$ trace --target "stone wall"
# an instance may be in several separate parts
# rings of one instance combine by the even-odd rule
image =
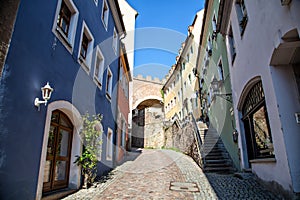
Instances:
[[[193,124],[191,122],[187,122],[183,127],[181,127],[175,123],[171,126],[165,128],[165,139],[164,143],[166,148],[175,148],[179,150],[183,153],[192,157],[198,164],[202,163],[199,161],[201,160],[198,151],[195,136],[195,132]]]
[[[163,122],[163,118],[164,114],[162,110],[162,107],[150,107],[145,109],[145,130],[144,128],[145,135],[145,147],[162,148],[160,147],[164,146],[164,137]]]

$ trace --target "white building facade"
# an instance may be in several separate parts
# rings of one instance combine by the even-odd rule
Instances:
[[[299,37],[300,27],[300,1],[295,0],[289,1],[278,0],[274,1],[241,0],[225,1],[221,0],[224,9],[217,21],[219,31],[226,36],[227,49],[233,95],[232,95],[237,128],[239,135],[238,140],[241,158],[241,169],[249,169],[261,179],[287,195],[300,193],[300,126],[299,122],[300,102],[300,41]]]
[[[126,30],[127,35],[126,36],[123,40],[124,44],[125,44],[127,57],[130,70],[129,72],[131,77],[133,77],[134,60],[135,46],[135,29],[136,17],[138,16],[138,12],[133,8],[132,8],[126,0],[118,0],[118,1],[123,18],[124,23]],[[129,83],[129,106],[130,114],[129,112],[128,120],[129,138],[131,138],[132,123],[132,110],[133,85],[132,81],[130,82]],[[129,141],[129,149],[131,146],[131,139]]]

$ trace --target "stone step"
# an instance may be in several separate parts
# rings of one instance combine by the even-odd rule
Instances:
[[[230,160],[226,159],[205,159],[205,163],[208,164],[208,163],[212,164],[225,163],[230,163]]]
[[[213,167],[218,168],[231,167],[231,164],[224,162],[226,163],[205,163],[205,168]]]
[[[228,158],[228,153],[227,153],[220,151],[209,151],[208,153],[207,151],[207,156],[219,156]]]
[[[228,160],[230,162],[229,160],[230,159],[223,156],[206,156],[204,159],[205,161],[210,160]]]
[[[63,190],[59,190],[57,191],[51,192],[42,197],[42,200],[55,200],[60,199],[69,195],[76,192],[78,190],[65,189],[61,189]]]
[[[235,169],[231,167],[204,167],[203,171],[206,173],[218,173],[225,174],[223,173],[227,174],[225,173],[231,173],[235,171]]]
[[[209,150],[209,152],[214,153],[220,153],[218,152],[222,153],[225,152],[223,148],[204,148],[204,152],[205,150]]]

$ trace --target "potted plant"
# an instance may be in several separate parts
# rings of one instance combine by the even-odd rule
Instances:
[[[82,119],[83,121],[83,125],[80,134],[83,144],[83,151],[81,156],[76,156],[77,158],[74,163],[81,167],[81,170],[84,177],[84,183],[83,188],[87,188],[92,185],[94,181],[97,174],[97,161],[98,163],[97,155],[101,155],[102,134],[103,132],[101,124],[102,116],[98,114],[99,115],[95,115],[91,116],[87,113],[87,114],[83,115]]]

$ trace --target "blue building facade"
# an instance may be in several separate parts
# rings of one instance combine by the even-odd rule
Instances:
[[[113,167],[116,123],[114,119],[116,114],[117,94],[115,87],[118,81],[119,57],[119,39],[124,36],[125,29],[122,20],[117,1],[111,0],[91,0],[87,1],[73,0],[58,0],[45,2],[36,0],[27,0],[20,3],[9,48],[2,75],[0,85],[0,199],[40,199],[44,193],[66,188],[77,189],[81,186],[81,175],[80,168],[74,163],[76,156],[82,153],[82,145],[79,133],[81,126],[81,116],[87,112],[91,114],[102,114],[103,143],[99,150],[98,160],[99,158],[98,173],[102,174],[109,170]],[[46,106],[42,104],[37,108],[34,104],[35,97],[42,100],[41,89],[48,81],[53,90],[52,95]]]

